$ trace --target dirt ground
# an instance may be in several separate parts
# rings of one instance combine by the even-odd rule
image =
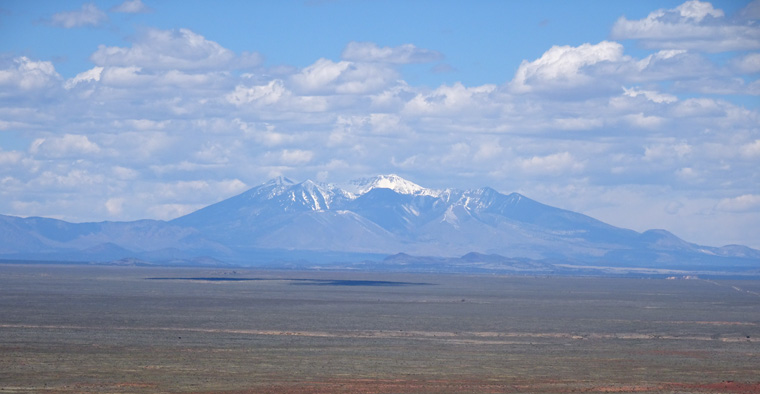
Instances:
[[[592,278],[545,278],[357,273],[179,269],[0,265],[0,393],[615,393],[760,393],[760,282],[728,281]],[[227,277],[248,279],[236,281],[215,281]]]

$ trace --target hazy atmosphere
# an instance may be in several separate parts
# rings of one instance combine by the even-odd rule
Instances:
[[[343,182],[354,178],[393,173],[429,188],[490,186],[503,193],[518,192],[543,203],[587,214],[613,225],[638,230],[664,228],[686,240],[707,245],[742,244],[760,249],[760,15],[760,1],[477,1],[227,1],[216,3],[192,1],[28,1],[0,0],[0,214],[50,217],[73,221],[171,219],[242,192],[277,176],[322,182]]]

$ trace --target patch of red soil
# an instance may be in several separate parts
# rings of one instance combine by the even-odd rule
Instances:
[[[580,382],[568,382],[546,381],[512,383],[483,380],[454,379],[448,380],[418,380],[332,379],[323,381],[297,382],[266,385],[245,390],[224,391],[225,394],[283,393],[288,394],[345,394],[350,393],[367,394],[414,393],[426,394],[439,393],[606,393],[653,393],[679,391],[698,393],[760,394],[760,383],[742,383],[730,381],[715,383],[694,384],[690,383],[668,383],[648,385],[602,385],[596,386]]]
[[[725,381],[718,383],[696,384],[677,383],[668,385],[676,389],[682,389],[693,390],[698,392],[713,393],[724,393],[747,394],[755,394],[760,393],[760,382],[750,383],[746,383],[730,381]]]

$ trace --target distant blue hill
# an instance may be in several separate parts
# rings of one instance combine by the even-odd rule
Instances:
[[[48,218],[23,218],[0,215],[0,259],[83,261],[103,262],[133,259],[143,262],[200,264],[204,262],[307,268],[311,266],[363,269],[421,266],[426,271],[452,271],[535,272],[539,273],[564,272],[566,266],[625,267],[693,271],[760,272],[760,251],[737,245],[710,247],[687,242],[664,230],[652,230],[642,233],[613,226],[582,214],[549,206],[516,193],[506,195],[489,188],[470,190],[429,190],[393,174],[354,181],[343,185],[324,184],[308,181],[297,183],[285,178],[278,178],[233,197],[170,221],[144,220],[129,222],[72,223]]]

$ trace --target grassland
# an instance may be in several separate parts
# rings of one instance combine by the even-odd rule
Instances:
[[[543,393],[578,392],[701,393],[705,392],[760,393],[760,282],[609,278],[517,277],[162,268],[19,265],[0,265],[0,393],[252,393],[256,392],[315,393],[485,393],[496,392]]]

